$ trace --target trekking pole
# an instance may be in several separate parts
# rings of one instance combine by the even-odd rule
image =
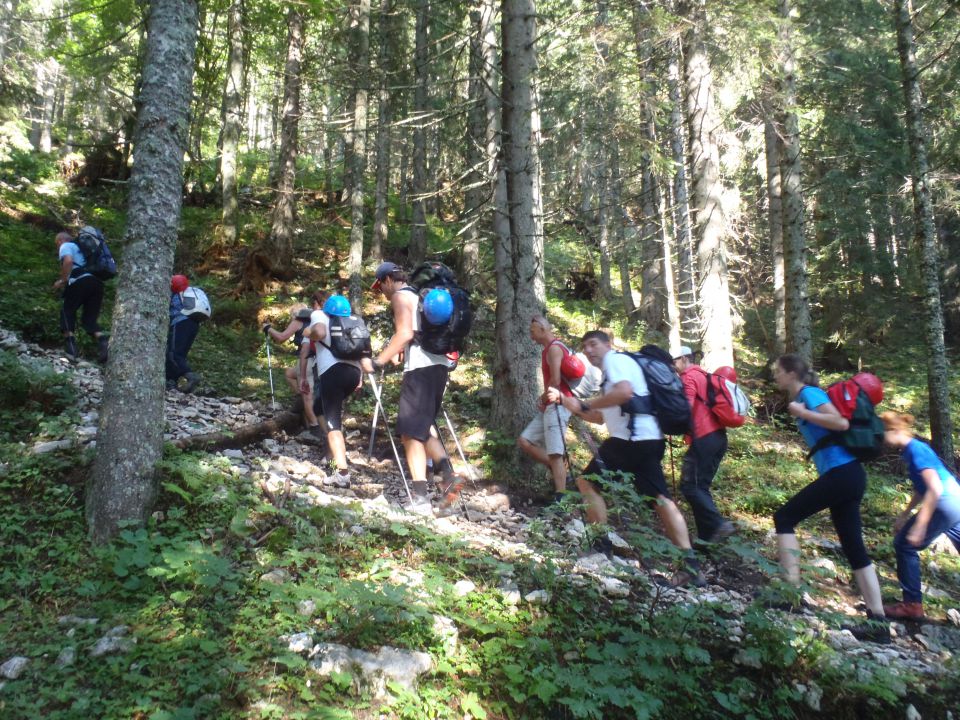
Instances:
[[[276,411],[276,405],[274,389],[274,385],[272,371],[272,360],[270,346],[270,339],[268,335],[265,339],[266,352],[268,360],[268,369],[270,386],[271,396],[271,409]]]
[[[452,422],[444,407],[442,409],[446,425],[451,436],[452,436],[459,455],[467,472],[467,477],[476,490],[475,476],[482,478],[480,472],[466,459],[465,454]]]
[[[397,464],[399,470],[409,499],[412,505],[413,501],[412,494],[404,472],[403,467],[389,424],[385,411],[382,406],[381,396],[380,391],[372,374],[368,374],[368,378],[378,407],[383,418],[385,427]]]
[[[375,407],[371,428],[370,438],[368,450],[368,460],[372,458],[374,448],[376,431],[380,407],[378,403]],[[384,375],[385,373],[385,368],[381,368],[380,377],[380,385],[383,386]]]

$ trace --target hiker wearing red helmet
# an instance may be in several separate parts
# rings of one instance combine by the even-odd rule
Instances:
[[[682,380],[686,398],[691,407],[691,431],[687,438],[689,446],[683,461],[681,476],[681,492],[689,503],[693,512],[699,539],[705,542],[716,542],[726,538],[735,532],[735,526],[718,511],[711,493],[711,486],[728,447],[727,433],[706,403],[708,375],[695,361],[694,353],[688,346],[682,346],[671,353],[674,359],[674,366]]]
[[[200,325],[200,318],[193,311],[192,298],[185,304],[186,293],[191,290],[188,278],[184,275],[178,274],[171,278],[171,295],[169,307],[170,321],[167,340],[165,377],[167,390],[177,389],[179,380],[182,376],[186,381],[182,389],[184,393],[191,393],[199,382],[199,378],[192,370],[187,360],[187,356],[197,335]]]

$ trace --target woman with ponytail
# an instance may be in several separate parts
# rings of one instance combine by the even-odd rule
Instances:
[[[828,444],[812,454],[819,476],[784,504],[774,515],[780,565],[787,580],[796,586],[800,580],[799,556],[800,548],[795,532],[796,525],[828,507],[843,551],[852,568],[859,589],[867,607],[868,620],[884,620],[884,612],[877,574],[863,543],[860,506],[866,487],[866,474],[861,464],[840,444]],[[808,445],[813,448],[819,440],[833,432],[841,432],[849,428],[849,421],[841,415],[823,390],[817,386],[817,378],[805,360],[795,354],[785,354],[775,362],[773,374],[776,385],[787,393],[789,399],[788,412],[796,418],[798,429]],[[870,622],[850,629],[860,638],[877,642],[889,642],[889,629],[886,623]]]
[[[922,619],[924,615],[920,575],[919,551],[927,547],[944,532],[960,551],[960,485],[929,445],[915,438],[913,433],[914,417],[889,411],[879,415],[885,429],[884,438],[885,444],[900,451],[913,486],[913,496],[907,507],[897,518],[894,524],[894,547],[897,559],[897,572],[902,591],[903,601],[883,607],[889,617],[901,619]],[[920,510],[911,514],[918,505]]]

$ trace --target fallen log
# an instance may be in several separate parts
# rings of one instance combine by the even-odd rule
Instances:
[[[200,434],[176,440],[172,444],[180,450],[192,450],[201,449],[208,450],[237,449],[272,436],[282,431],[289,432],[295,430],[301,422],[301,415],[293,412],[283,411],[272,418],[261,422],[243,426],[232,430]]]

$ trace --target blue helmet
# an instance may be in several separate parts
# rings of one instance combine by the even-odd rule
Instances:
[[[338,294],[332,294],[326,301],[322,309],[328,316],[348,317],[351,313],[351,309],[350,304],[347,298]]]
[[[423,303],[423,308],[424,314],[428,322],[434,325],[444,325],[449,321],[453,313],[453,301],[449,292],[445,289],[440,288],[436,288],[429,291],[424,298]]]

